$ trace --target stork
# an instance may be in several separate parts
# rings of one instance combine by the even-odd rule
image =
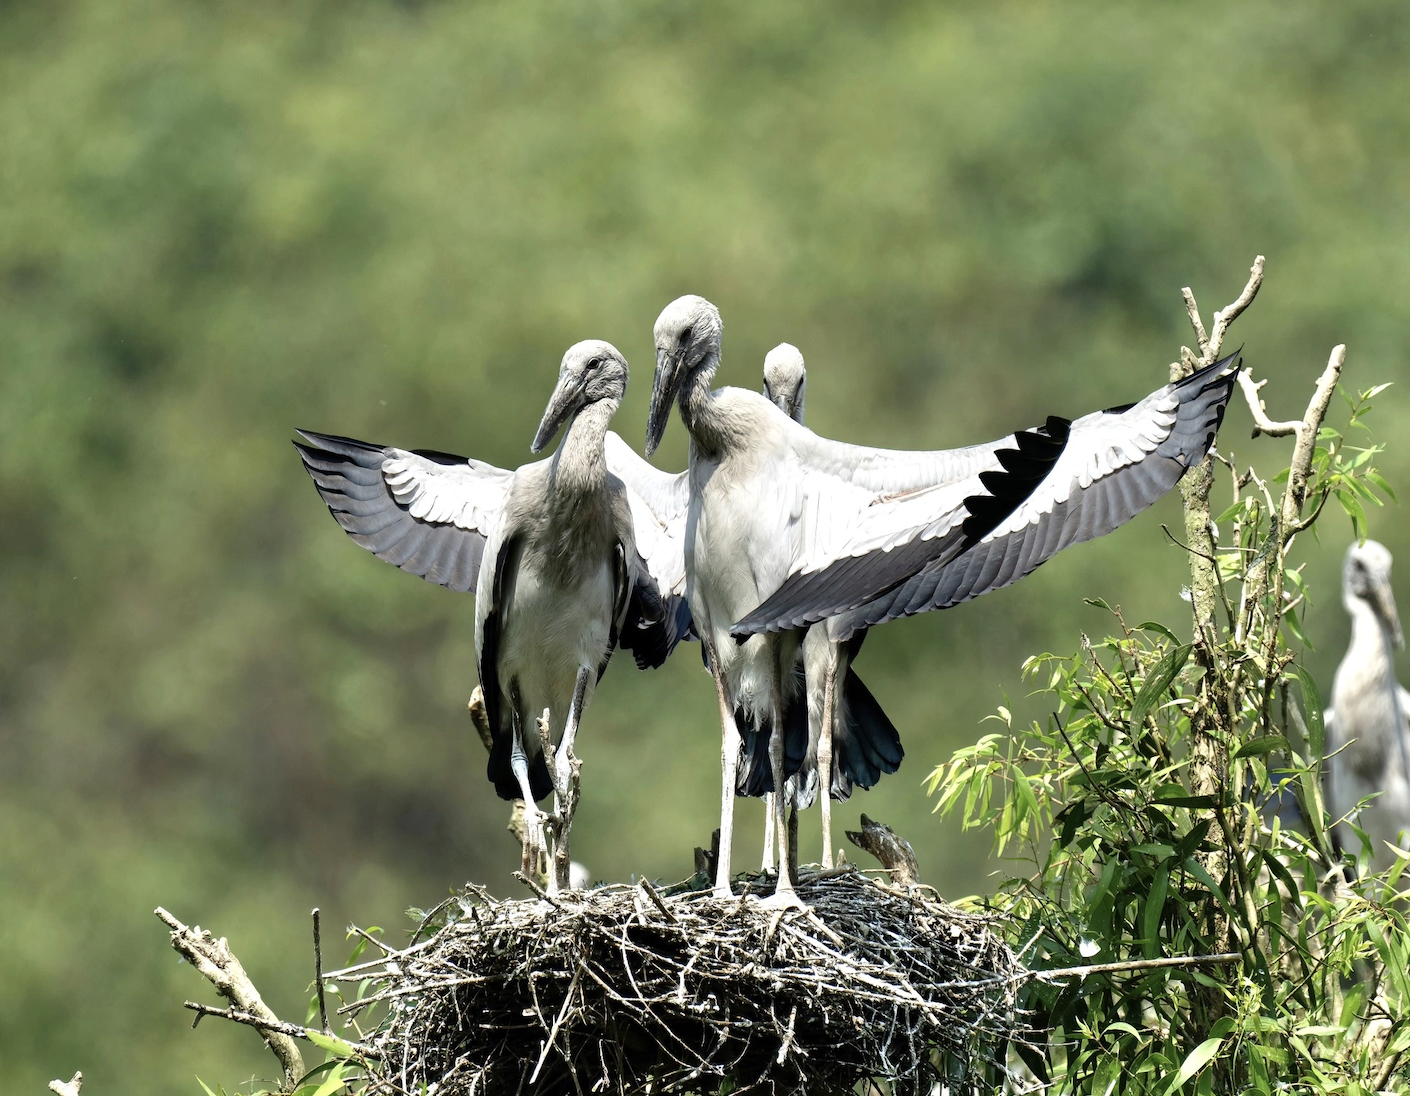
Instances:
[[[669,303],[654,325],[657,362],[645,441],[649,457],[661,440],[673,402],[690,436],[685,562],[690,610],[714,674],[722,727],[721,847],[715,889],[721,898],[728,894],[735,768],[739,758],[736,701],[770,729],[770,761],[775,789],[784,786],[783,725],[798,692],[792,672],[804,626],[850,612],[828,638],[840,643],[874,622],[975,595],[1019,578],[1064,546],[1109,532],[1160,497],[1210,446],[1233,385],[1228,358],[1127,407],[1098,412],[1073,422],[1051,416],[1044,427],[965,449],[920,453],[872,449],[823,439],[789,418],[762,395],[736,388],[709,389],[721,359],[722,323],[716,307],[697,295]],[[799,904],[787,871],[780,871],[774,900],[781,905]],[[777,795],[774,816],[782,862],[788,861],[788,840]],[[904,601],[874,604],[915,580],[920,584]],[[983,548],[975,564],[948,567],[975,548]]]
[[[829,621],[808,628],[802,645],[807,692],[808,746],[799,774],[789,779],[794,791],[789,801],[794,809],[806,809],[818,798],[823,842],[822,868],[832,868],[831,801],[849,799],[853,786],[871,788],[883,774],[896,772],[905,753],[895,728],[850,666],[866,635],[862,629],[845,643],[834,642],[828,634]],[[764,394],[791,420],[804,424],[807,371],[801,350],[784,342],[767,353],[764,364]],[[766,796],[765,869],[773,867],[774,816],[771,802]],[[836,683],[840,675],[843,682],[842,695],[837,695]]]
[[[687,624],[679,594],[680,548],[648,504],[612,472],[605,454],[607,427],[625,393],[628,363],[611,344],[595,340],[577,343],[564,354],[557,383],[531,447],[540,453],[562,427],[563,438],[553,456],[509,472],[476,460],[427,451],[414,452],[300,430],[308,444],[295,443],[326,504],[353,540],[388,562],[452,589],[476,591],[475,649],[492,743],[487,774],[502,799],[523,798],[526,809],[525,865],[536,861],[544,848],[544,814],[535,803],[566,785],[580,719],[616,645],[630,648],[640,666],[660,666]],[[550,880],[553,891],[568,885],[567,835],[572,806],[559,801],[569,817],[559,819]],[[550,772],[540,735],[529,731],[542,711],[557,743]]]
[[[1349,547],[1343,565],[1343,603],[1352,621],[1351,643],[1335,674],[1331,706],[1324,715],[1329,756],[1326,770],[1328,807],[1336,823],[1335,833],[1341,848],[1348,853],[1361,845],[1352,825],[1358,825],[1370,841],[1369,859],[1373,870],[1383,870],[1396,862],[1392,846],[1404,847],[1405,834],[1410,828],[1410,694],[1396,680],[1393,654],[1404,642],[1390,580],[1392,554],[1377,541]]]

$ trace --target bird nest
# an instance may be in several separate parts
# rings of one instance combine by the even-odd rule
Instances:
[[[432,1094],[774,1092],[844,1093],[863,1080],[889,1082],[892,1091],[928,1092],[935,1081],[959,1082],[998,1058],[1018,1027],[1017,993],[1027,973],[988,919],[964,913],[942,902],[929,888],[885,886],[853,868],[802,875],[797,889],[808,910],[774,909],[758,901],[771,882],[757,878],[742,897],[719,901],[697,881],[659,891],[642,881],[530,900],[496,900],[474,886],[430,915],[409,946],[336,975],[342,981],[362,981],[363,996],[347,1008],[364,1027],[377,1014],[381,1021],[366,1041],[379,1057],[367,1091]]]

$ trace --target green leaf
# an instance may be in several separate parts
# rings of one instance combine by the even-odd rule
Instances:
[[[1177,1091],[1215,1057],[1225,1041],[1221,1038],[1210,1038],[1201,1043],[1186,1058],[1166,1092],[1167,1096]]]
[[[1158,948],[1159,928],[1169,884],[1169,871],[1162,867],[1156,872],[1149,894],[1145,900],[1143,912],[1142,929],[1147,957],[1154,958]]]
[[[1129,723],[1134,732],[1141,726],[1149,710],[1169,687],[1186,662],[1193,647],[1187,644],[1173,649],[1165,655],[1149,673],[1137,696],[1132,708]]]
[[[1299,665],[1293,668],[1301,687],[1303,707],[1308,728],[1309,738],[1308,743],[1310,758],[1319,759],[1325,755],[1325,728],[1322,703],[1317,685],[1311,674],[1303,667]]]
[[[344,1087],[342,1073],[344,1067],[340,1064],[332,1070],[328,1076],[312,1096],[330,1096],[338,1090]]]
[[[309,1040],[322,1049],[338,1058],[347,1058],[355,1056],[357,1052],[349,1043],[335,1036],[312,1030],[306,1033]]]
[[[1234,755],[1235,759],[1255,756],[1262,756],[1277,750],[1287,750],[1289,745],[1284,735],[1266,735],[1249,740],[1240,747]]]

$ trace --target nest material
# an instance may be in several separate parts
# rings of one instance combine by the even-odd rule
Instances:
[[[369,1041],[383,1055],[369,1091],[436,1094],[690,1092],[850,1092],[862,1079],[891,1082],[892,1091],[928,1092],[935,1080],[963,1080],[979,1063],[992,1062],[1019,1025],[1015,1000],[1026,973],[988,920],[957,911],[923,887],[891,888],[854,869],[802,876],[797,892],[811,909],[782,911],[764,906],[752,895],[723,902],[686,884],[662,895],[644,882],[569,893],[554,900],[496,900],[473,887],[423,924],[424,939],[342,976],[371,979],[353,1012],[385,1006],[387,1013]]]

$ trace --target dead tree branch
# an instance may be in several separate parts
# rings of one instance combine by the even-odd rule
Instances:
[[[921,880],[916,857],[912,845],[888,826],[870,819],[864,812],[861,816],[862,832],[845,831],[849,841],[859,848],[875,857],[890,874],[893,883],[903,886],[919,884]]]
[[[224,938],[217,939],[208,931],[196,926],[188,927],[163,908],[158,906],[153,913],[170,928],[172,946],[240,1012],[255,1018],[266,1043],[279,1061],[287,1083],[291,1088],[305,1074],[305,1066],[299,1047],[282,1027],[283,1022],[269,1009]]]

